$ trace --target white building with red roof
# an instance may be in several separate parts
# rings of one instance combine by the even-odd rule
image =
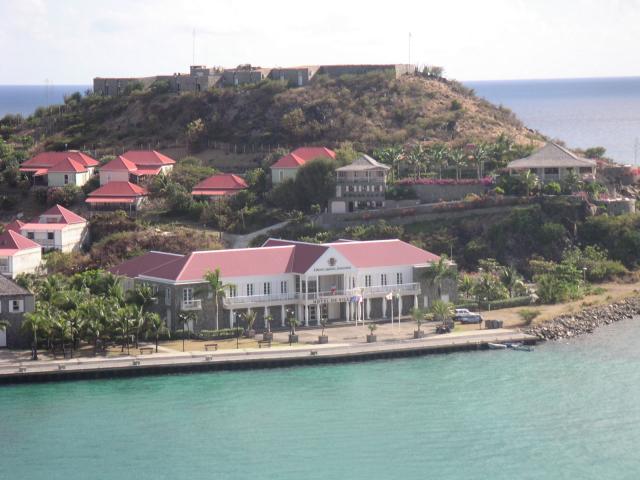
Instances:
[[[325,147],[300,147],[277,160],[271,167],[272,184],[276,185],[281,183],[288,179],[295,179],[298,169],[309,161],[317,159],[325,159],[334,160],[336,156],[335,152]]]
[[[285,318],[293,314],[305,325],[318,325],[322,317],[332,321],[354,321],[358,319],[389,318],[392,312],[406,314],[415,305],[429,305],[434,294],[426,289],[422,273],[427,266],[439,260],[438,256],[400,240],[348,241],[320,244],[270,239],[262,247],[229,250],[199,251],[186,255],[176,255],[157,252],[151,252],[127,261],[110,270],[115,274],[126,278],[130,289],[134,286],[131,281],[149,283],[158,290],[158,311],[167,321],[170,326],[181,311],[196,311],[200,316],[200,328],[232,327],[237,321],[239,313],[254,309],[263,323],[266,316],[274,318],[274,326],[285,326]],[[214,303],[211,292],[207,292],[206,273],[220,269],[222,281],[231,286],[221,304],[219,326],[211,324],[214,317]],[[441,290],[441,298],[453,300],[457,292],[454,281],[452,286]]]
[[[85,202],[95,209],[114,210],[124,210],[131,213],[137,210],[141,205],[148,195],[148,191],[145,188],[127,181],[111,181],[88,194]]]
[[[119,156],[100,167],[99,171],[100,179],[100,185],[103,186],[112,181],[127,182],[134,180],[136,171],[138,170],[137,165],[122,156]]]
[[[132,173],[138,177],[149,176],[154,176],[160,174],[168,174],[172,169],[175,163],[175,160],[161,153],[154,150],[129,150],[120,156],[136,166],[136,171]]]
[[[233,174],[216,174],[202,181],[195,185],[191,193],[197,197],[203,197],[218,198],[235,194],[248,188],[246,181],[240,176]]]
[[[22,172],[30,176],[35,184],[47,185],[51,187],[60,187],[69,184],[73,184],[79,186],[84,185],[94,173],[95,167],[100,163],[91,157],[81,152],[72,150],[71,151],[55,152],[41,152],[30,159],[22,163],[19,169]]]
[[[16,232],[12,230],[8,230],[0,235],[0,274],[10,278],[14,278],[21,273],[35,273],[41,263],[42,255],[42,250],[40,245]]]
[[[88,229],[88,224],[87,220],[60,205],[56,205],[43,213],[35,220],[31,222],[23,224],[20,228],[20,234],[27,238],[36,242],[45,250],[58,250],[64,252],[78,251],[86,240]]]

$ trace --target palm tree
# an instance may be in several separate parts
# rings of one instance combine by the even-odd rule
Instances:
[[[464,274],[459,278],[458,285],[458,290],[462,293],[465,298],[469,298],[472,291],[475,283],[473,278],[469,274]]]
[[[411,315],[414,321],[416,322],[418,335],[419,336],[421,330],[421,326],[424,321],[424,311],[418,307],[414,307],[411,311]]]
[[[437,262],[430,264],[423,273],[423,278],[427,281],[430,286],[437,286],[437,294],[438,298],[441,298],[441,294],[442,282],[447,279],[451,279],[453,280],[457,279],[458,274],[456,270],[449,261],[446,255],[442,255]]]
[[[449,302],[445,302],[441,300],[437,300],[433,302],[430,308],[431,313],[434,315],[434,319],[439,320],[444,324],[453,317],[455,311],[453,305]]]
[[[128,301],[140,307],[142,311],[147,312],[151,306],[155,303],[157,299],[153,289],[150,285],[146,284],[138,284],[133,290],[129,290],[126,295]]]
[[[159,335],[166,333],[170,334],[169,330],[165,323],[157,313],[150,313],[148,319],[147,325],[149,330],[153,335],[155,340],[155,350],[157,354],[158,352]]]
[[[257,315],[256,311],[252,310],[249,310],[244,316],[247,323],[247,335],[251,337],[251,333],[253,330],[253,326],[255,322]]]
[[[508,289],[510,297],[513,297],[515,290],[519,287],[523,287],[524,285],[522,278],[516,268],[512,265],[503,268],[500,275],[500,279],[504,286]]]
[[[473,151],[473,158],[476,165],[477,171],[477,178],[480,179],[484,173],[484,164],[488,156],[489,151],[487,146],[483,143],[476,145]]]
[[[38,360],[37,348],[38,342],[38,332],[44,332],[48,330],[50,326],[50,322],[51,318],[49,308],[39,304],[33,312],[26,313],[24,321],[22,323],[22,328],[26,331],[30,332],[32,336],[32,360]]]
[[[215,307],[214,315],[215,323],[215,329],[219,330],[219,300],[225,297],[227,290],[231,289],[233,285],[222,282],[220,270],[221,269],[217,268],[213,271],[208,271],[204,277],[211,288],[213,295]]]
[[[525,189],[526,196],[529,197],[532,190],[539,185],[539,179],[537,175],[531,172],[531,170],[526,170],[520,174],[519,177],[522,184]]]
[[[461,168],[465,165],[466,155],[464,151],[460,149],[453,149],[448,152],[448,157],[452,162],[455,168],[456,180],[459,180],[461,175]]]
[[[442,144],[436,144],[430,148],[429,153],[433,166],[438,168],[439,174],[439,178],[442,179],[442,168],[446,165],[446,161],[448,156],[448,147]]]

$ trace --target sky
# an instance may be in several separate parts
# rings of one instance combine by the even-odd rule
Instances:
[[[265,67],[313,64],[372,63],[413,63],[443,66],[448,77],[464,80],[600,77],[640,75],[640,0],[374,0],[362,1],[338,0],[307,1],[225,0],[49,0],[0,0],[0,84],[90,84],[94,76],[146,76],[187,71],[194,58],[196,64],[230,67],[246,63]]]

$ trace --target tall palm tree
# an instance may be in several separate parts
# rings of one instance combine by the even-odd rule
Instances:
[[[432,286],[437,287],[438,298],[441,298],[441,294],[442,282],[447,279],[455,280],[458,276],[457,270],[452,265],[449,261],[446,255],[442,255],[437,262],[432,263],[427,267],[423,273],[423,278]]]
[[[220,269],[217,268],[213,271],[208,271],[204,277],[212,291],[215,307],[214,315],[215,323],[215,329],[219,330],[219,301],[225,297],[227,291],[234,286],[223,282],[221,276]]]
[[[444,324],[453,317],[455,311],[453,305],[449,302],[445,302],[441,300],[437,300],[433,302],[430,308],[431,313],[434,315],[434,319],[440,321]]]
[[[482,143],[477,145],[476,145],[473,151],[473,158],[476,165],[477,171],[477,178],[479,179],[483,176],[484,172],[484,164],[487,159],[489,154],[489,150],[486,144]]]
[[[466,155],[464,151],[460,149],[453,149],[448,152],[448,157],[451,161],[455,168],[456,180],[459,180],[461,175],[461,168],[465,165]]]
[[[150,313],[148,319],[147,327],[154,337],[155,341],[155,350],[157,354],[158,352],[159,335],[166,333],[170,334],[169,330],[166,325],[163,319],[156,313]]]
[[[448,146],[441,144],[436,144],[431,147],[429,151],[429,155],[431,159],[432,165],[438,169],[440,180],[442,177],[442,169],[446,164],[447,159],[448,155]]]
[[[32,335],[32,360],[38,360],[37,348],[38,342],[38,333],[47,331],[50,327],[50,322],[51,318],[49,308],[39,304],[34,311],[25,314],[25,317],[22,323],[22,328],[27,331]]]

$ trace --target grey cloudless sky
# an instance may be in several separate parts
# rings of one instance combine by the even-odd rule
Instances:
[[[0,0],[0,84],[42,84],[46,80],[58,84],[89,84],[94,76],[143,76],[187,71],[193,57],[193,33],[195,29],[195,63],[229,67],[244,63],[262,66],[283,66],[336,63],[406,63],[409,59],[409,35],[411,31],[411,61],[415,63],[442,65],[448,76],[462,80],[595,77],[640,75],[640,0],[428,0],[362,1],[338,0],[308,1],[220,0]]]

